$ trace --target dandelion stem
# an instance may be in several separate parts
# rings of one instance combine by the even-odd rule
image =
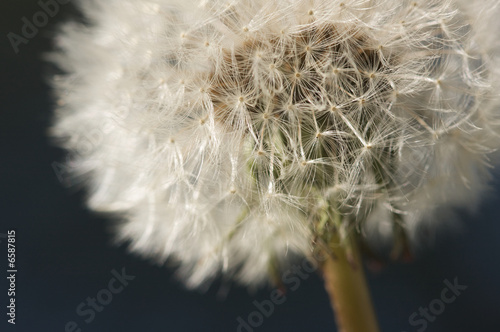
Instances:
[[[367,283],[365,277],[360,255],[354,239],[340,246],[339,236],[334,236],[330,243],[329,248],[330,252],[327,253],[326,258],[321,267],[326,289],[329,295],[339,332],[379,332],[377,321],[371,300]]]

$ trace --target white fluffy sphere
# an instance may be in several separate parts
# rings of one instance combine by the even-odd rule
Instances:
[[[392,236],[392,227],[397,224],[413,239],[422,223],[440,223],[432,217],[436,208],[473,205],[488,180],[487,155],[499,146],[499,57],[497,1],[387,0],[202,0],[125,0],[80,1],[86,22],[65,24],[58,38],[59,51],[53,56],[64,74],[54,80],[60,99],[52,134],[72,153],[72,173],[87,180],[90,208],[115,214],[120,218],[119,238],[130,241],[132,250],[162,260],[171,258],[177,261],[188,285],[197,286],[223,271],[246,284],[257,284],[296,255],[309,255],[316,240],[326,233],[360,231],[365,236]],[[342,215],[339,223],[332,223],[332,214]]]

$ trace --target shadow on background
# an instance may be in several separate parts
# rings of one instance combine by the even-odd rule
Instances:
[[[269,299],[272,289],[264,289],[252,294],[236,286],[219,283],[205,293],[185,290],[175,279],[173,269],[157,266],[127,253],[125,248],[111,245],[110,223],[84,208],[84,192],[63,188],[52,167],[53,161],[64,161],[64,152],[51,146],[45,132],[49,124],[52,105],[49,88],[43,81],[48,68],[40,56],[51,48],[51,36],[55,26],[74,12],[70,4],[61,5],[57,13],[26,43],[19,44],[20,51],[16,54],[7,36],[10,31],[20,35],[24,16],[30,20],[41,8],[36,1],[3,0],[0,6],[2,24],[1,65],[2,70],[0,135],[1,158],[0,174],[1,234],[12,228],[17,229],[17,246],[16,327],[7,324],[6,241],[0,237],[0,295],[2,331],[66,331],[119,331],[238,331],[238,317],[245,321],[257,310],[254,301],[261,302]],[[477,216],[464,215],[457,223],[465,223],[460,234],[447,235],[446,229],[439,238],[433,250],[425,252],[414,263],[393,265],[376,274],[368,275],[382,331],[500,331],[499,309],[500,283],[500,211],[499,200],[496,196],[485,200]],[[334,331],[334,320],[320,278],[311,274],[297,289],[286,294],[286,301],[275,308],[254,331]],[[426,318],[418,311],[442,296],[445,278],[453,283],[454,278],[467,287],[452,303],[446,304],[439,315]],[[98,296],[108,304],[93,308],[86,303],[88,297]],[[123,270],[134,280],[119,281],[115,275]],[[410,325],[409,317],[417,312],[416,325]],[[493,185],[500,190],[499,175]],[[441,308],[434,302],[434,311]],[[250,331],[242,327],[239,331]]]

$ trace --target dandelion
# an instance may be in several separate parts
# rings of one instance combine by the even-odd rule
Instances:
[[[60,97],[52,133],[64,147],[73,153],[73,177],[86,180],[89,207],[118,216],[117,238],[130,243],[131,250],[163,262],[168,258],[178,263],[180,275],[189,287],[198,287],[223,274],[249,286],[279,280],[280,273],[295,257],[312,257],[317,249],[329,253],[321,266],[328,291],[333,294],[338,324],[348,331],[377,331],[361,269],[358,245],[366,246],[381,238],[394,241],[393,258],[409,251],[409,245],[418,243],[420,228],[440,226],[436,214],[457,206],[474,207],[488,182],[489,154],[499,147],[500,62],[497,32],[498,1],[432,0],[409,1],[403,0],[205,0],[91,1],[79,2],[86,17],[85,23],[67,23],[57,38],[58,51],[53,59],[65,73],[53,81]],[[100,139],[88,145],[87,133],[99,128]]]

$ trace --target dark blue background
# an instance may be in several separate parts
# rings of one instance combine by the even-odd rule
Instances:
[[[6,278],[6,242],[0,238],[0,309],[0,331],[63,331],[67,321],[76,321],[84,331],[236,331],[238,316],[246,318],[255,308],[252,302],[269,299],[272,288],[249,294],[246,289],[218,283],[205,293],[185,290],[175,279],[173,269],[157,266],[127,253],[126,248],[112,246],[109,222],[84,208],[84,193],[61,186],[51,166],[53,162],[64,160],[64,152],[51,146],[45,132],[49,124],[52,105],[49,88],[43,81],[48,69],[40,56],[51,48],[51,38],[55,25],[73,14],[70,5],[63,5],[59,13],[26,45],[20,45],[20,54],[15,54],[6,36],[10,31],[20,34],[23,15],[30,19],[40,8],[35,0],[1,0],[0,17],[2,23],[0,108],[0,234],[11,228],[17,228],[18,279],[17,284],[17,323],[15,327],[6,324],[7,287]],[[460,232],[447,230],[439,235],[433,249],[425,251],[412,264],[394,264],[375,274],[369,273],[369,281],[382,331],[417,331],[408,322],[409,315],[439,296],[444,287],[443,280],[456,278],[468,287],[425,331],[500,331],[500,325],[500,222],[500,201],[497,194],[491,192],[475,216],[464,214],[454,222],[464,224]],[[286,302],[276,307],[274,312],[256,331],[335,331],[334,318],[320,278],[313,274],[295,291],[288,291]],[[108,285],[112,269],[123,269],[136,278],[120,293],[87,325],[75,311],[78,305]],[[492,185],[500,190],[500,175]]]

